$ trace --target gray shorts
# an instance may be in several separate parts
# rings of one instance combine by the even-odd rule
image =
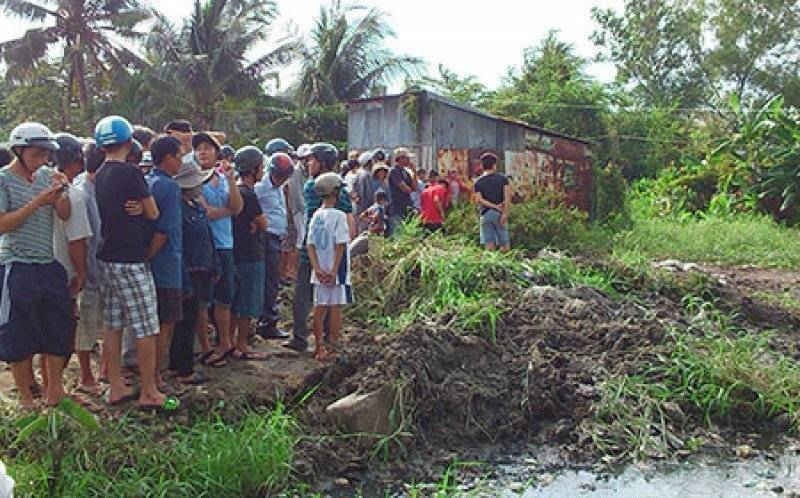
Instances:
[[[103,313],[104,311],[101,292],[96,289],[84,289],[78,297],[78,312],[79,318],[76,331],[76,339],[77,345],[76,350],[83,352],[92,350],[100,338],[104,326],[103,321]]]
[[[501,247],[510,245],[510,237],[507,222],[505,226],[501,225],[500,220],[503,214],[493,209],[490,209],[480,216],[480,241],[482,245],[491,244]]]

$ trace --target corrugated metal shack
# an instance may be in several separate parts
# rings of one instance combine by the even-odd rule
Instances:
[[[427,91],[419,91],[396,95],[390,95],[353,101],[348,104],[348,147],[357,150],[367,150],[379,147],[390,149],[403,145],[416,152],[418,167],[443,173],[455,170],[468,183],[481,172],[479,156],[486,151],[493,151],[501,160],[500,168],[511,178],[516,191],[524,197],[540,189],[552,189],[564,193],[568,204],[588,212],[592,205],[593,178],[589,148],[589,142],[527,124],[494,116]]]

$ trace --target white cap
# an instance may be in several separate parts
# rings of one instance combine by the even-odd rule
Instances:
[[[59,146],[52,132],[44,124],[33,122],[27,122],[19,125],[11,131],[8,148],[19,147],[36,147],[53,151],[58,150]]]

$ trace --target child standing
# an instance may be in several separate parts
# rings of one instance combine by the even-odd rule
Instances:
[[[341,327],[341,306],[352,303],[349,245],[350,238],[347,215],[335,207],[343,183],[340,176],[331,172],[318,176],[313,187],[323,203],[321,208],[315,212],[309,225],[308,253],[312,269],[311,281],[314,291],[314,333],[316,345],[315,358],[319,361],[325,361],[330,355],[323,341],[323,329],[326,319],[328,320],[330,346],[338,340]]]
[[[387,193],[383,190],[378,190],[375,194],[375,202],[366,210],[360,215],[360,219],[368,221],[368,229],[369,233],[383,236],[386,234],[386,230],[388,223],[388,208],[389,202]]]

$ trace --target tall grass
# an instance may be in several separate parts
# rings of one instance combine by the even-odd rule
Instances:
[[[220,497],[265,496],[288,485],[297,430],[294,419],[280,405],[269,413],[245,412],[239,422],[227,423],[214,416],[192,426],[165,433],[169,428],[143,425],[125,418],[118,421],[107,421],[100,433],[73,432],[70,436],[68,450],[61,466],[62,477],[56,490],[57,496],[104,497],[158,496],[169,497]],[[47,496],[51,454],[43,443],[47,440],[34,438],[18,449],[9,445],[0,454],[17,483],[17,496]],[[7,427],[0,435],[0,441],[7,443],[13,435]]]
[[[680,439],[680,429],[688,417],[696,417],[709,425],[719,421],[738,424],[768,420],[778,415],[786,415],[795,431],[800,427],[800,366],[790,359],[770,349],[768,334],[757,335],[730,328],[725,320],[712,319],[714,323],[706,323],[703,330],[674,331],[671,336],[671,351],[661,356],[658,362],[640,375],[624,375],[611,378],[604,383],[601,398],[595,406],[595,418],[583,426],[601,451],[620,457],[666,456],[671,450],[692,449],[696,442]]]
[[[740,214],[725,216],[711,216],[701,219],[694,218],[682,219],[674,217],[647,217],[635,216],[632,229],[620,233],[614,238],[613,247],[615,251],[636,251],[652,259],[665,259],[674,258],[686,261],[736,265],[750,264],[762,267],[795,268],[800,264],[800,237],[795,229],[779,225],[766,216]]]

